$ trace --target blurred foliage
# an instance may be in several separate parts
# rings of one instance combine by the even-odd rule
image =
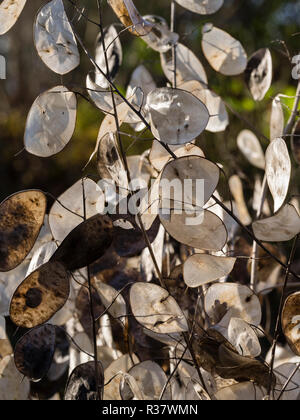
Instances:
[[[181,41],[195,52],[206,68],[211,86],[218,93],[239,113],[245,117],[268,137],[269,131],[269,121],[272,98],[279,93],[291,96],[295,94],[295,82],[291,76],[291,65],[289,57],[299,53],[299,36],[294,34],[300,30],[300,4],[298,0],[285,1],[279,0],[225,0],[225,6],[216,14],[208,17],[193,14],[177,5],[176,30],[181,36]],[[61,153],[49,159],[35,158],[24,151],[17,154],[23,147],[22,140],[26,118],[31,105],[38,94],[56,84],[63,83],[77,91],[83,92],[86,74],[92,67],[83,53],[81,66],[70,75],[61,78],[51,73],[38,58],[32,42],[32,26],[36,12],[46,2],[41,0],[30,0],[15,28],[7,35],[0,38],[0,53],[7,57],[8,76],[6,81],[0,81],[0,121],[1,143],[0,167],[1,181],[0,199],[15,191],[32,187],[45,189],[56,195],[60,194],[83,174],[82,170],[94,148],[98,131],[103,115],[90,104],[80,97],[78,110],[77,125],[73,139]],[[250,56],[258,48],[267,47],[271,49],[274,62],[274,78],[273,85],[263,103],[256,103],[252,100],[242,77],[226,78],[212,70],[207,63],[201,51],[201,26],[210,21],[227,31],[241,41]],[[236,171],[250,188],[253,184],[253,179],[249,165],[237,150],[235,138],[241,129],[247,128],[243,122],[231,114],[231,123],[226,132],[218,134],[205,133],[199,137],[199,143],[208,157],[223,164],[229,175]],[[136,66],[143,63],[151,72],[159,86],[163,86],[166,82],[161,70],[159,55],[146,46],[143,41],[123,31],[121,38],[124,51],[124,61],[116,83],[124,93],[131,74]],[[68,0],[65,0],[69,15],[88,48],[92,53],[97,33],[97,27],[78,17]],[[170,20],[170,0],[151,1],[135,0],[135,4],[143,14],[155,14]],[[123,136],[125,147],[129,154],[140,153],[152,144],[148,141],[136,140],[127,136]],[[76,2],[79,7],[84,6],[92,19],[97,20],[96,1],[85,1],[81,0]],[[106,1],[103,0],[105,25],[117,21]],[[97,175],[93,164],[86,169],[88,174]],[[287,118],[292,101],[287,99],[285,102]],[[133,134],[127,126],[121,130]],[[300,178],[297,170],[294,175],[295,180]],[[145,133],[144,137],[149,138],[149,133]],[[264,148],[268,144],[263,142]]]

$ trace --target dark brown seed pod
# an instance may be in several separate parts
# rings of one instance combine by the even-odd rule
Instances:
[[[226,346],[226,344],[221,344],[218,350],[218,358],[216,363],[217,367],[216,371],[223,379],[234,379],[239,382],[251,381],[256,384],[267,388],[271,380],[273,386],[277,383],[273,374],[270,379],[269,368],[265,364],[258,360],[251,358],[242,356],[237,354]]]
[[[64,399],[69,401],[73,400],[81,401],[94,400],[98,400],[98,396],[96,379],[95,374],[95,363],[92,361],[78,366],[74,369],[70,376],[66,387]],[[104,377],[103,368],[100,362],[98,362],[98,377],[100,382],[98,385],[102,390],[104,386]]]
[[[120,227],[115,226],[115,234],[113,242],[113,245],[116,252],[120,257],[130,257],[139,255],[147,245],[143,235],[142,231],[135,222],[133,217],[130,217],[123,220],[129,220],[134,228],[127,230]],[[155,239],[158,233],[160,225],[159,219],[156,218],[150,229],[146,231],[150,242],[152,243]]]
[[[12,298],[10,308],[10,316],[15,325],[25,328],[32,328],[40,325],[46,322],[59,310],[64,306],[69,296],[70,287],[69,280],[69,275],[64,266],[58,262],[50,262],[41,266],[24,280],[16,290]]]
[[[199,340],[194,340],[193,346],[197,361],[203,369],[214,374],[217,373],[222,379],[233,379],[239,382],[243,382],[250,381],[256,384],[267,388],[270,382],[274,385],[276,382],[274,374],[270,378],[269,368],[265,364],[258,360],[251,358],[242,356],[238,354],[234,346],[221,334],[217,331],[212,329],[207,330],[205,334],[197,327],[197,332],[199,336]]]
[[[0,208],[0,272],[6,272],[15,268],[22,263],[33,247],[43,224],[47,202],[46,198],[43,192],[36,190],[29,190],[27,191],[19,192],[9,197],[1,203]]]
[[[73,271],[88,266],[104,255],[111,244],[113,239],[113,225],[111,220],[109,217],[98,214],[85,221],[75,228],[65,239],[51,258],[51,261],[57,261],[65,265],[68,270]]]
[[[48,372],[52,362],[55,350],[56,332],[56,327],[48,324],[36,327],[25,334],[17,343],[15,347],[14,354],[15,364],[19,372],[33,381],[40,381]]]

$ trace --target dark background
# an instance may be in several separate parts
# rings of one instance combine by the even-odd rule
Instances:
[[[269,121],[272,98],[279,93],[294,95],[296,83],[291,76],[291,66],[285,47],[280,41],[285,41],[291,57],[299,53],[300,35],[293,35],[300,31],[300,1],[264,0],[225,0],[225,4],[216,15],[208,16],[195,15],[177,5],[176,30],[181,36],[181,42],[193,50],[203,63],[207,71],[211,87],[223,97],[240,113],[246,117],[267,136],[269,135]],[[58,196],[82,175],[82,169],[94,148],[98,131],[103,115],[83,99],[79,99],[78,117],[76,131],[68,146],[59,154],[48,159],[37,158],[22,150],[25,120],[31,105],[39,93],[61,83],[79,90],[85,85],[85,77],[91,66],[83,53],[80,67],[71,74],[62,78],[48,70],[37,55],[33,43],[32,29],[34,18],[38,10],[47,1],[39,0],[29,0],[17,24],[7,35],[0,37],[0,53],[7,58],[7,81],[0,81],[0,200],[16,191],[32,187],[44,189]],[[249,56],[256,50],[263,47],[270,47],[274,62],[274,80],[272,88],[263,102],[255,103],[251,98],[244,83],[243,77],[223,77],[212,70],[201,53],[201,26],[209,20],[241,41]],[[237,118],[230,114],[231,124],[225,133],[213,134],[205,132],[199,137],[199,144],[209,158],[222,163],[228,174],[238,173],[245,179],[246,193],[250,195],[254,180],[251,167],[237,150],[236,137],[240,130],[247,127]],[[143,41],[125,32],[121,37],[124,53],[124,60],[116,83],[124,92],[133,68],[142,63],[150,70],[159,86],[163,86],[166,81],[161,71],[159,55],[148,48]],[[82,19],[78,22],[78,17],[68,1],[64,1],[69,16],[92,53],[98,28]],[[135,4],[142,14],[156,14],[170,20],[170,0],[135,0]],[[76,1],[78,7],[85,6],[91,18],[97,20],[96,0]],[[105,25],[118,21],[105,0],[103,1]],[[129,149],[128,154],[136,154],[150,146],[149,142],[141,141]],[[297,193],[298,170],[295,165],[291,193]],[[287,99],[286,104],[287,117],[292,101]],[[92,164],[88,169],[88,173],[94,173],[95,169]],[[126,147],[131,143],[125,137]],[[267,147],[267,142],[263,142],[263,147]]]

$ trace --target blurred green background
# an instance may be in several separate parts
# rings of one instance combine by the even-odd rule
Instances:
[[[213,16],[202,16],[193,14],[177,5],[176,30],[181,36],[181,42],[193,50],[203,63],[207,71],[211,87],[229,102],[233,108],[247,118],[268,137],[269,133],[269,121],[272,98],[279,93],[295,95],[296,82],[291,78],[291,66],[287,51],[293,56],[299,53],[300,35],[293,35],[300,31],[300,0],[225,0],[225,6]],[[55,195],[59,195],[83,174],[82,169],[94,148],[103,114],[83,99],[79,98],[78,114],[76,131],[68,146],[60,154],[48,159],[37,158],[23,151],[23,135],[26,117],[31,105],[38,94],[58,84],[62,83],[79,91],[83,91],[87,72],[91,69],[91,65],[83,53],[80,67],[71,74],[62,78],[48,70],[37,55],[33,44],[32,27],[37,10],[47,2],[40,0],[29,0],[17,24],[7,35],[0,37],[0,53],[7,58],[7,80],[0,82],[0,178],[1,182],[0,195],[1,200],[13,192],[28,188],[41,188]],[[212,70],[201,53],[201,26],[208,22],[212,22],[241,41],[250,56],[258,48],[270,47],[274,63],[274,79],[272,88],[262,103],[256,103],[252,100],[242,77],[223,77]],[[230,114],[231,123],[225,133],[213,134],[205,132],[200,136],[199,143],[208,157],[223,164],[228,174],[239,173],[244,179],[250,191],[253,181],[248,163],[236,149],[236,136],[240,130],[247,127],[237,118]],[[150,70],[158,85],[163,86],[166,82],[161,69],[159,55],[147,47],[144,41],[125,32],[121,37],[124,53],[124,60],[116,83],[124,92],[131,73],[137,65],[143,64]],[[68,0],[64,0],[69,16],[89,49],[92,53],[98,28],[83,19],[79,20]],[[170,20],[170,0],[135,0],[135,4],[142,14],[156,14]],[[98,20],[96,0],[75,1],[79,8],[84,7],[91,18]],[[118,21],[107,3],[103,0],[105,25]],[[129,154],[139,153],[151,145],[142,140],[130,147]],[[295,183],[300,177],[296,166],[293,175]],[[292,100],[286,100],[287,118]],[[92,174],[96,172],[92,163],[87,172]],[[127,137],[123,139],[127,147],[130,143]]]

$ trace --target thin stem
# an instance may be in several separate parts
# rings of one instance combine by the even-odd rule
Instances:
[[[95,314],[94,310],[93,291],[91,279],[90,266],[88,265],[87,267],[88,281],[89,297],[90,315],[92,323],[93,346],[94,355],[95,369],[95,375],[97,391],[98,399],[100,402],[102,399],[102,394],[103,390],[100,384],[99,371],[98,353],[97,344],[97,334]],[[86,206],[86,200],[84,183],[84,179],[82,179],[83,202],[84,219],[85,221],[87,217]]]
[[[94,358],[93,354],[91,354],[79,346],[69,333],[63,328],[61,326],[55,325],[55,328],[59,329],[69,338],[71,342],[74,346],[76,348],[81,352],[92,358]]]
[[[98,27],[99,27],[99,24],[96,22],[90,19],[83,11],[79,9],[74,1],[70,0],[68,0],[72,5],[77,12],[85,19],[89,22]]]
[[[176,365],[173,370],[171,374],[169,375],[168,379],[163,388],[162,392],[161,392],[159,400],[161,401],[162,400],[165,393],[171,381],[179,367],[180,363],[182,362],[188,348],[186,346],[184,350],[184,351],[181,356],[177,361]],[[175,358],[174,358],[175,360],[177,359]]]
[[[172,48],[173,71],[173,78],[174,76],[173,83],[173,87],[176,88],[177,88],[177,48],[176,43]],[[176,4],[174,0],[172,0],[171,5],[171,20],[170,29],[173,33],[175,31],[176,13]]]
[[[251,128],[254,133],[258,136],[265,139],[265,140],[269,142],[270,141],[268,137],[267,137],[261,132],[246,118],[233,109],[229,103],[227,102],[222,98],[223,101],[225,105],[230,111],[233,114],[239,119],[243,122],[250,128]]]
[[[49,192],[45,192],[44,190],[44,193],[45,195],[50,197],[51,198],[55,201],[63,208],[74,215],[82,219],[83,219],[83,216],[82,216],[75,212],[70,209],[63,204],[62,202]]]

